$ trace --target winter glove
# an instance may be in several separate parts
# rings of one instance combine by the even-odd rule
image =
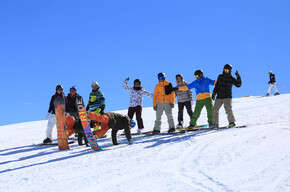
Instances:
[[[128,76],[125,80],[127,83],[129,81],[129,77]]]
[[[134,141],[131,139],[128,140],[129,144],[129,145],[134,144]]]
[[[212,94],[212,99],[214,102],[216,94]]]
[[[173,91],[178,91],[178,87],[173,87],[173,89],[172,87]]]
[[[240,76],[237,70],[236,71],[235,73],[236,77],[240,77]]]
[[[170,103],[172,104],[170,104],[171,108],[174,108],[174,104]]]
[[[154,111],[157,111],[157,106],[155,106],[153,107]]]
[[[46,116],[46,118],[47,120],[50,114],[49,111]]]
[[[104,113],[105,106],[103,105],[99,107],[101,108],[100,113],[102,116]]]

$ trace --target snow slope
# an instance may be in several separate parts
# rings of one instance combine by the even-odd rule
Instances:
[[[1,134],[0,141],[0,191],[117,191],[190,191],[274,191],[290,191],[290,94],[271,97],[250,97],[233,99],[233,108],[238,125],[248,125],[248,128],[222,130],[218,131],[194,132],[174,136],[170,135],[146,137],[142,136],[132,136],[136,144],[128,145],[125,137],[117,137],[121,145],[113,146],[110,138],[100,139],[99,144],[103,148],[103,152],[95,152],[89,147],[79,146],[75,143],[70,145],[70,150],[59,151],[57,146],[35,146],[31,144],[40,142],[44,139],[47,120],[3,126],[0,127]],[[154,124],[155,114],[152,108],[144,108],[143,117],[146,130],[151,130]],[[221,108],[220,115],[220,126],[227,125],[225,112]],[[197,124],[206,124],[206,114],[204,109]],[[168,131],[167,122],[164,114],[162,127],[162,131]],[[174,116],[177,120],[177,107],[174,107]],[[185,114],[185,121],[189,122],[188,114]],[[56,139],[56,128],[53,133]],[[126,110],[118,112],[126,113]]]

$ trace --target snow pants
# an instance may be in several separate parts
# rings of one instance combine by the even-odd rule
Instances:
[[[48,122],[46,132],[46,137],[52,140],[52,130],[53,128],[56,124],[56,118],[55,114],[51,114],[49,119]]]
[[[128,114],[126,115],[128,115],[131,120],[136,112],[136,117],[138,128],[139,129],[144,129],[143,121],[142,116],[142,106],[139,105],[135,107],[129,107],[128,112]]]
[[[227,98],[225,99],[216,99],[214,104],[213,111],[213,119],[212,123],[218,125],[219,123],[219,111],[222,105],[224,105],[225,111],[227,115],[228,122],[230,123],[235,122],[235,118],[232,109],[232,98]]]
[[[202,110],[205,105],[207,112],[208,123],[211,124],[212,124],[212,116],[213,116],[212,112],[213,106],[212,100],[211,98],[207,98],[202,100],[197,100],[195,105],[195,109],[192,116],[191,115],[191,119],[190,124],[194,126],[195,126],[197,121],[200,116]]]
[[[182,124],[183,120],[183,115],[184,107],[186,107],[188,115],[191,117],[193,114],[192,108],[191,101],[187,101],[185,102],[179,102],[178,105],[178,123],[181,124]]]
[[[162,124],[161,120],[164,110],[167,117],[167,120],[169,125],[169,129],[171,128],[175,128],[173,116],[172,112],[171,103],[165,103],[157,102],[156,121],[155,119],[154,131],[155,130],[159,130],[160,132],[161,128],[161,122]]]
[[[274,89],[277,94],[278,92],[278,91],[276,87],[276,83],[271,84],[270,82],[270,84],[267,92],[269,95],[272,87]]]

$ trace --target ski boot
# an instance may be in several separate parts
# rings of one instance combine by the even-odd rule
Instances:
[[[228,127],[231,128],[236,126],[237,125],[233,122],[232,122],[230,123],[229,123]]]
[[[44,145],[45,144],[50,143],[52,143],[52,140],[49,138],[47,138],[43,140]]]

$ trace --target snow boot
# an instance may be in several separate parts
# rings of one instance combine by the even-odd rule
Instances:
[[[236,126],[234,122],[230,122],[232,123],[229,123],[228,127],[231,127],[229,128]]]
[[[152,134],[159,134],[160,132],[160,130],[154,130],[153,129]]]
[[[52,140],[49,138],[47,138],[43,140],[44,145],[45,144],[50,143],[52,143]]]
[[[175,128],[170,128],[168,131],[168,133],[174,133],[175,132]]]

